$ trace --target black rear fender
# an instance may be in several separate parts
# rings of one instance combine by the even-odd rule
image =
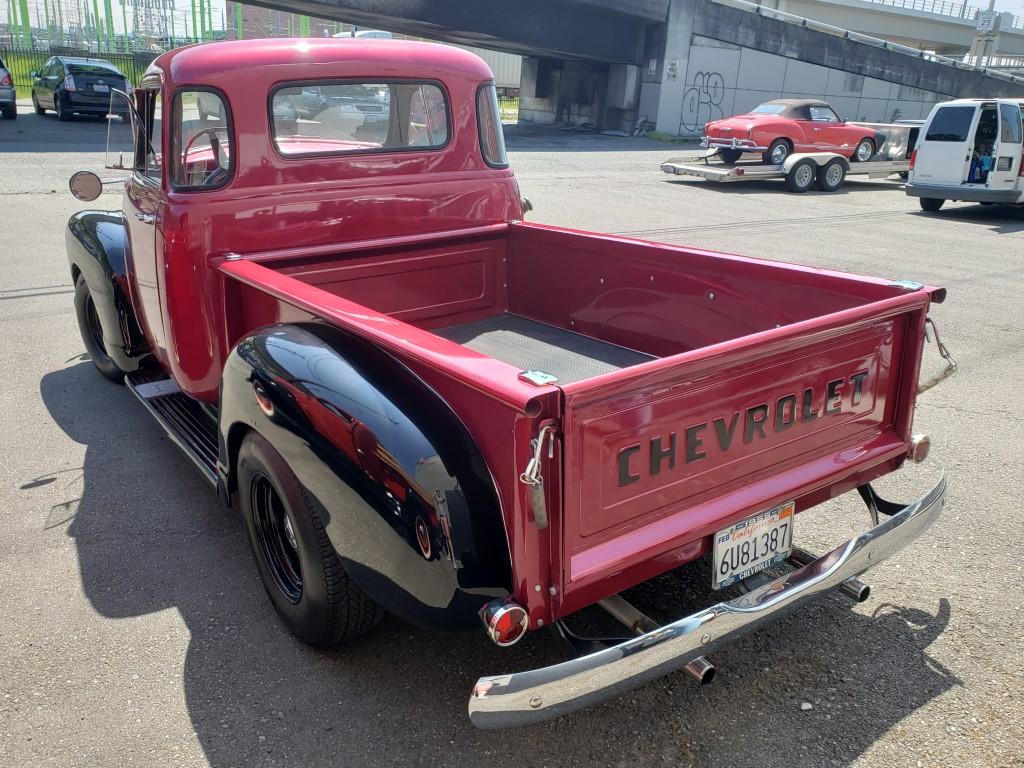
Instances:
[[[66,248],[73,282],[81,275],[89,288],[101,327],[106,352],[124,372],[136,371],[141,360],[149,351],[129,297],[127,266],[127,228],[121,211],[83,211],[72,215],[65,233]]]
[[[511,567],[508,545],[495,487],[479,449],[456,413],[437,393],[398,360],[367,341],[325,324],[311,323],[267,327],[242,340],[231,353],[225,367],[221,388],[219,473],[229,494],[236,490],[235,465],[238,447],[246,431],[257,430],[284,457],[322,517],[326,532],[352,579],[385,609],[409,621],[433,628],[460,629],[478,626],[477,611],[488,600],[511,592]]]

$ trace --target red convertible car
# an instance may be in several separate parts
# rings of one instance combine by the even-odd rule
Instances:
[[[836,152],[854,161],[867,162],[883,143],[885,137],[870,128],[850,123],[840,117],[826,101],[803,99],[778,99],[763,103],[748,113],[710,122],[705,125],[705,135],[701,141],[702,146],[718,149],[720,157],[727,162],[736,162],[744,152],[761,152],[765,163],[779,165],[793,152]]]

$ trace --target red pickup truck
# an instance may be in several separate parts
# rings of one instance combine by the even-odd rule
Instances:
[[[704,655],[760,623],[834,588],[861,599],[868,589],[857,577],[916,538],[937,516],[945,498],[944,481],[908,506],[880,500],[868,482],[928,453],[928,442],[911,430],[929,306],[945,297],[943,289],[526,223],[520,193],[506,157],[492,75],[482,60],[456,48],[411,42],[360,40],[259,40],[184,47],[158,57],[130,97],[135,145],[120,211],[81,211],[68,222],[67,247],[83,341],[100,373],[128,386],[229,504],[242,510],[266,593],[288,628],[311,645],[331,646],[372,629],[386,611],[425,627],[461,630],[480,625],[499,647],[544,626],[573,641],[566,617],[596,602],[636,635],[588,645],[581,654],[553,667],[481,678],[470,695],[469,716],[481,727],[519,725],[563,714],[682,667],[706,682],[714,670]],[[661,627],[619,594],[630,587],[698,559],[724,601]],[[820,558],[796,547],[795,518],[824,501],[857,488],[873,525]],[[97,199],[101,181],[84,171],[70,185],[80,199]]]

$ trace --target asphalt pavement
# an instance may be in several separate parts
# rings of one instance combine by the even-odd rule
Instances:
[[[920,398],[915,427],[932,435],[932,457],[877,484],[893,500],[916,498],[945,470],[952,488],[941,521],[924,538],[869,573],[872,596],[859,606],[836,594],[737,643],[713,657],[718,675],[705,689],[678,673],[594,708],[540,726],[505,732],[476,732],[465,717],[468,694],[477,677],[552,663],[560,658],[546,634],[534,633],[513,649],[497,650],[480,632],[444,636],[390,619],[354,645],[329,653],[311,650],[286,633],[263,593],[237,513],[223,508],[192,467],[126,390],[102,379],[84,356],[76,325],[63,241],[66,217],[83,206],[65,191],[72,171],[102,169],[106,125],[89,119],[60,123],[23,108],[18,120],[0,122],[0,457],[0,766],[697,766],[735,768],[764,765],[993,768],[1024,767],[1024,632],[1021,381],[1024,374],[1024,211],[954,204],[929,216],[892,181],[850,181],[839,193],[788,194],[777,181],[718,186],[663,176],[657,165],[679,149],[647,140],[547,133],[510,139],[511,158],[537,221],[948,287],[949,299],[932,313],[963,370]],[[849,494],[799,517],[796,543],[820,552],[868,525],[867,513]],[[706,571],[691,567],[640,588],[668,616],[691,612],[709,599]],[[120,195],[106,192],[93,207],[118,208]],[[925,371],[941,367],[934,345],[928,346]]]

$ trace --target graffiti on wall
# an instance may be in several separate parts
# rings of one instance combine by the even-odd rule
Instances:
[[[682,108],[681,125],[685,131],[694,132],[701,130],[708,121],[724,118],[721,105],[725,95],[725,81],[723,75],[718,72],[697,72],[684,95]]]

